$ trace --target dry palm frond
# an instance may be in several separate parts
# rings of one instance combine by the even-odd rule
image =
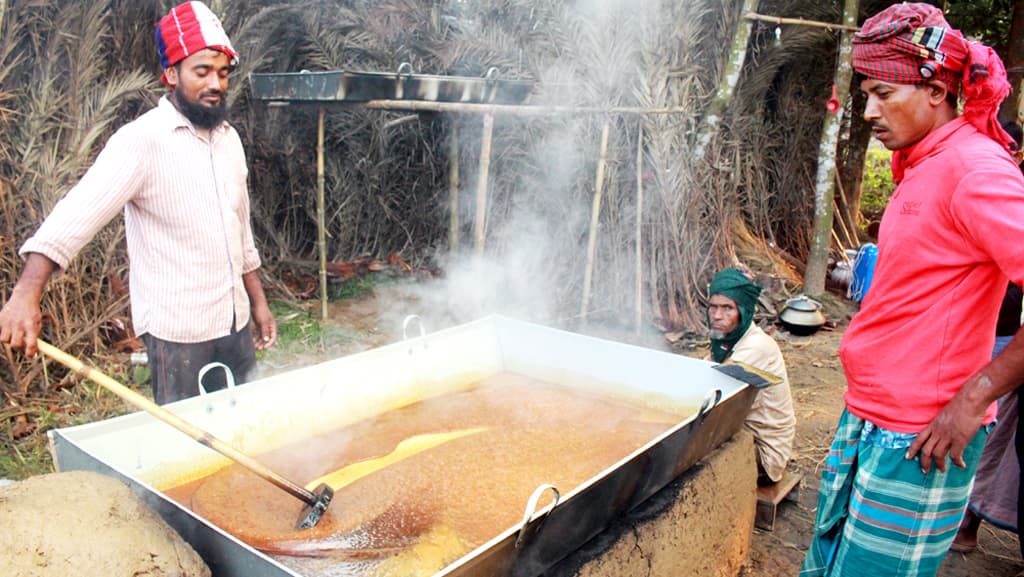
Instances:
[[[110,74],[116,60],[110,57],[110,3],[97,2],[84,5],[13,6],[7,16],[22,26],[11,40],[17,47],[10,52],[5,35],[5,54],[23,53],[23,59],[4,59],[1,90],[10,95],[7,100],[14,113],[5,118],[4,147],[0,149],[0,165],[8,217],[1,231],[4,286],[12,287],[21,265],[16,250],[69,187],[84,173],[106,135],[120,122],[122,111],[147,97],[154,80],[142,72],[125,70]],[[96,242],[87,247],[68,271],[51,282],[42,304],[49,321],[45,326],[46,336],[65,346],[75,344],[76,350],[90,349],[96,338],[84,327],[95,327],[115,313],[122,315],[127,303],[107,290],[105,278],[123,273],[125,259],[121,245],[122,229],[119,222],[102,232]],[[26,394],[40,367],[9,356],[10,374],[20,376],[16,388],[4,390],[9,394]]]

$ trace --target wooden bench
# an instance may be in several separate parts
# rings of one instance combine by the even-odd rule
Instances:
[[[792,471],[786,471],[782,479],[778,483],[757,487],[757,503],[755,519],[755,526],[760,529],[768,531],[773,531],[778,505],[783,501],[797,501],[799,497],[799,490],[803,475]]]

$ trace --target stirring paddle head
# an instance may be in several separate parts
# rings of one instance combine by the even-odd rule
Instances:
[[[301,529],[307,529],[315,526],[320,520],[323,514],[327,509],[333,497],[334,493],[333,489],[325,483],[321,483],[313,492],[316,499],[313,503],[307,503],[300,513],[296,528]]]

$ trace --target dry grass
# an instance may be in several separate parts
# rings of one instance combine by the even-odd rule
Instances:
[[[316,259],[315,166],[316,110],[299,107],[269,109],[252,101],[246,77],[249,72],[340,69],[390,71],[407,61],[420,73],[481,76],[493,65],[504,78],[534,79],[542,86],[534,101],[592,106],[675,107],[677,114],[496,117],[489,178],[486,257],[517,267],[513,275],[545,288],[560,319],[570,325],[579,313],[602,128],[608,122],[609,137],[588,317],[613,323],[630,323],[634,309],[637,210],[640,214],[643,319],[665,330],[699,331],[704,324],[700,306],[710,277],[719,268],[739,261],[786,284],[800,282],[795,266],[806,256],[811,184],[834,48],[827,32],[786,31],[779,47],[769,26],[755,26],[750,55],[734,99],[701,160],[692,158],[693,141],[717,88],[731,34],[740,25],[739,2],[620,1],[578,12],[558,0],[500,0],[462,3],[419,0],[217,0],[209,3],[220,14],[241,56],[230,96],[232,121],[244,139],[250,163],[254,229],[266,264],[266,282],[284,299],[277,277],[288,262]],[[167,7],[158,0],[54,0],[27,3],[5,2],[0,49],[0,295],[5,301],[21,267],[16,251],[65,191],[81,176],[111,131],[153,104],[164,89],[158,84],[151,27]],[[327,113],[327,253],[332,261],[396,253],[419,266],[447,255],[449,139],[458,134],[460,237],[471,239],[480,152],[481,117],[473,115],[338,109]],[[96,326],[113,317],[127,317],[124,298],[109,282],[126,274],[122,225],[115,221],[52,283],[44,301],[47,339],[79,356],[110,361],[109,372],[124,372],[124,357],[109,356]],[[59,379],[16,354],[0,355],[0,381],[6,410],[39,424],[47,421],[35,401],[65,394],[54,388]],[[834,20],[838,4],[789,1],[761,3],[760,11]],[[644,189],[642,206],[637,206],[637,176]],[[642,162],[637,162],[637,139],[642,130]],[[17,419],[6,412],[0,414],[8,425]]]

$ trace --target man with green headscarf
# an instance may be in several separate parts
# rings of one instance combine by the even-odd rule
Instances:
[[[743,425],[754,435],[759,473],[758,485],[770,484],[781,480],[792,452],[796,421],[784,358],[776,342],[753,322],[754,311],[762,288],[756,284],[742,271],[732,268],[719,271],[710,285],[707,318],[711,343],[711,359],[720,363],[730,360],[741,362],[781,378],[782,382],[760,390]]]

